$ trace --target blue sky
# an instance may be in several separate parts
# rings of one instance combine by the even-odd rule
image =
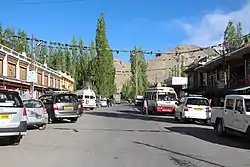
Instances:
[[[85,0],[77,2],[63,3],[58,3],[50,4],[44,2],[58,1],[62,0],[10,0],[1,2],[0,21],[4,27],[22,28],[30,35],[33,33],[37,38],[47,40],[62,42],[70,42],[73,35],[80,37],[84,40],[87,46],[95,37],[96,23],[101,11],[105,16],[107,28],[107,36],[111,47],[115,49],[132,49],[135,44],[146,50],[161,50],[166,51],[189,40],[191,35],[198,31],[195,27],[200,28],[206,18],[212,14],[229,14],[233,11],[238,11],[245,6],[248,1],[240,0],[191,0],[187,1],[181,0],[156,0],[152,1],[140,0],[133,1],[129,0]],[[129,55],[125,54],[113,55],[125,61],[129,61]],[[41,4],[19,4],[27,2],[41,2]],[[151,59],[153,55],[147,55],[147,59]]]

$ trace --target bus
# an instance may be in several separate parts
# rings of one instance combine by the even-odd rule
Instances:
[[[175,110],[176,104],[178,100],[177,94],[174,89],[175,88],[169,87],[155,87],[151,88],[148,88],[146,92],[145,91],[145,96],[148,102],[148,109],[151,114],[162,113],[169,113],[173,114]]]

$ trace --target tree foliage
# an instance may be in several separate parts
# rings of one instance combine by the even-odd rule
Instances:
[[[234,25],[233,21],[229,20],[231,21],[229,21],[224,33],[224,43],[225,41],[227,51],[231,52],[232,51],[240,47],[241,45],[242,47],[243,42],[242,27],[240,22],[237,23],[236,26]]]
[[[131,53],[130,55],[131,69],[131,74],[132,74],[130,79],[131,85],[131,94],[129,95],[133,96],[131,98],[136,96],[137,95],[143,95],[148,86],[147,75],[147,63],[144,55],[141,48],[134,47],[134,49]]]
[[[95,79],[95,83],[97,91],[98,94],[104,97],[108,97],[116,92],[115,79],[115,71],[113,55],[110,49],[106,35],[106,26],[104,16],[105,15],[101,14],[97,22],[96,36],[95,40],[96,48],[96,58],[95,63],[96,71],[95,69],[96,74]]]

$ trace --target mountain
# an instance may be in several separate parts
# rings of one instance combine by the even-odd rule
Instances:
[[[147,74],[149,83],[160,82],[162,82],[169,77],[171,72],[171,68],[178,65],[178,58],[179,60],[179,64],[181,64],[181,57],[183,57],[183,65],[186,66],[193,62],[196,59],[204,57],[213,54],[219,54],[213,49],[207,49],[205,50],[198,46],[192,45],[181,45],[168,52],[162,54],[156,55],[157,57],[149,61],[148,62],[148,69]],[[197,50],[200,49],[202,50],[200,51],[185,53],[178,54],[178,52],[183,52],[193,50]]]
[[[121,89],[124,83],[129,79],[131,74],[130,71],[130,64],[122,61],[118,59],[114,59],[115,66],[116,70],[116,73],[115,80],[118,91],[118,93]]]
[[[181,45],[167,52],[158,55],[153,59],[149,61],[148,62],[148,66],[147,75],[149,83],[162,82],[169,77],[172,68],[178,64],[178,57],[179,59],[179,64],[181,64],[181,57],[183,57],[183,65],[186,66],[193,62],[194,60],[210,55],[218,55],[218,54],[214,49],[210,48],[205,50],[198,46],[192,45]],[[122,61],[118,59],[115,59],[114,61],[116,69],[116,84],[119,91],[122,87],[123,83],[130,78],[131,73],[130,72],[130,63],[127,63]],[[200,51],[185,53],[178,54],[178,51],[179,52],[183,52],[193,50],[198,50],[201,49]],[[173,54],[176,52],[177,54]]]

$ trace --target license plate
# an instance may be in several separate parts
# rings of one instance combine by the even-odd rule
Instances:
[[[203,109],[199,108],[196,108],[193,110],[197,111],[201,111]]]
[[[64,109],[69,110],[73,110],[73,107],[71,106],[65,106]]]
[[[0,119],[10,119],[10,114],[0,114]]]

